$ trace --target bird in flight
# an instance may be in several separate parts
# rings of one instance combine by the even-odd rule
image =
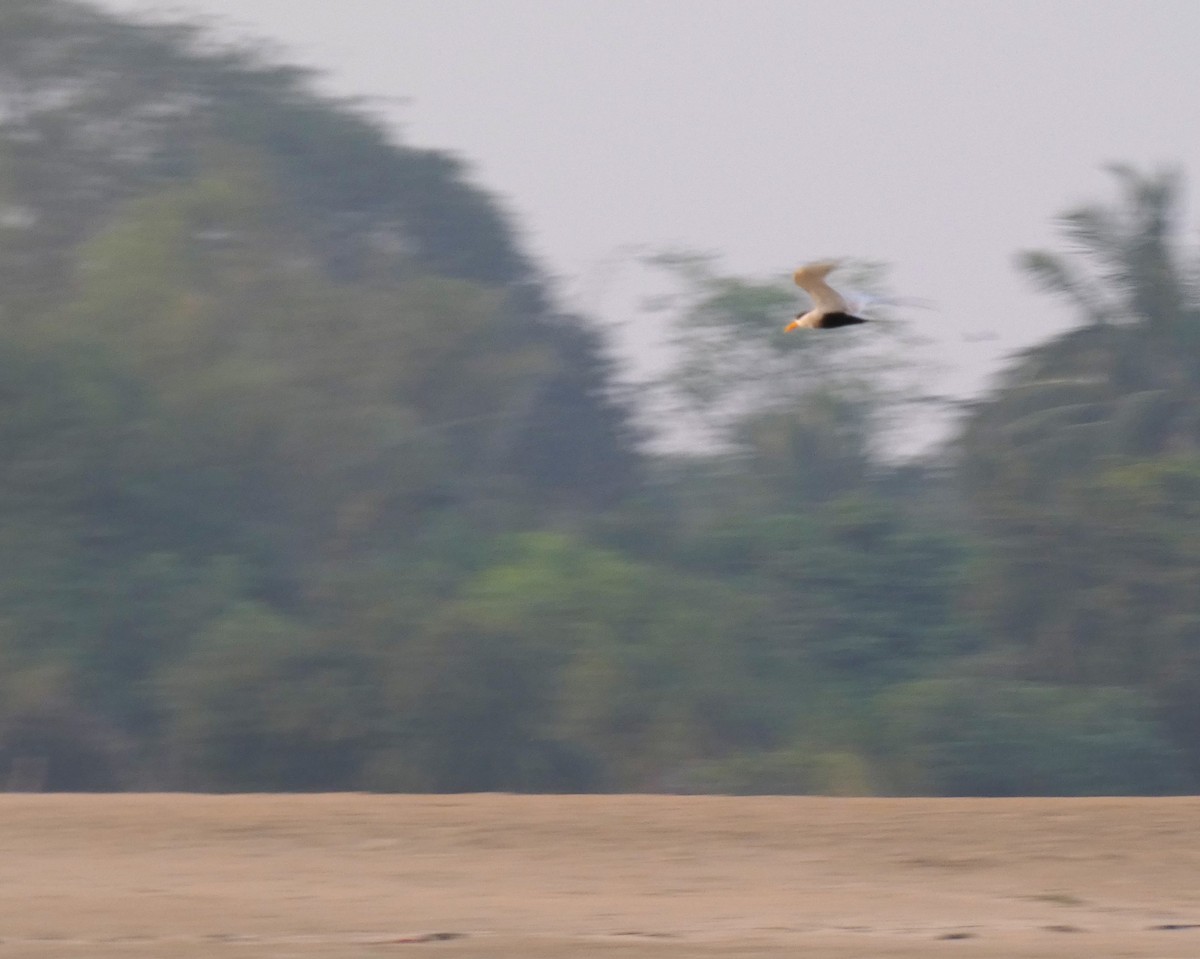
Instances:
[[[799,315],[784,328],[784,333],[800,329],[831,329],[864,323],[868,321],[854,314],[844,297],[825,282],[825,277],[838,265],[832,261],[821,261],[801,266],[794,271],[794,282],[809,294],[813,303],[812,309]]]

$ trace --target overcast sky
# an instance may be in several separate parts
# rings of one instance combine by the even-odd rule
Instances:
[[[502,198],[531,249],[568,295],[626,322],[626,342],[645,357],[654,356],[655,318],[636,314],[620,293],[629,281],[620,257],[629,244],[710,250],[728,271],[757,276],[786,275],[799,261],[833,254],[890,263],[895,291],[936,300],[937,311],[912,316],[934,339],[948,390],[978,388],[1009,353],[1065,327],[1071,316],[1035,291],[1012,267],[1014,251],[1056,243],[1052,217],[1075,204],[1114,197],[1105,162],[1179,166],[1194,184],[1200,174],[1200,56],[1200,3],[1195,0],[429,0],[103,0],[108,9],[213,16],[235,35],[271,39],[285,58],[326,71],[328,90],[369,98],[405,142],[449,150],[469,161],[474,181]]]

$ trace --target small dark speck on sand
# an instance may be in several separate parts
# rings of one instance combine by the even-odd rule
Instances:
[[[428,933],[399,937],[382,941],[383,944],[413,944],[446,941],[464,938],[466,934],[454,932],[432,932]]]

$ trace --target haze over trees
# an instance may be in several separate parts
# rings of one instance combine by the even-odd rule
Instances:
[[[1081,326],[1018,357],[994,392],[973,404],[955,440],[920,460],[897,465],[884,451],[895,411],[923,400],[891,351],[778,334],[795,292],[772,282],[724,276],[704,258],[664,258],[684,290],[676,309],[691,333],[666,390],[687,397],[711,443],[688,455],[654,453],[594,325],[559,309],[505,214],[451,156],[398,143],[361,105],[319,96],[306,74],[251,50],[218,46],[200,29],[125,21],[70,0],[10,0],[0,12],[0,777],[58,789],[681,790],[999,794],[1165,792],[1200,783],[1200,360],[1200,292],[1177,231],[1180,185],[1171,175],[1115,170],[1116,199],[1062,217],[1075,256],[1023,254],[1030,277],[1078,306]]]

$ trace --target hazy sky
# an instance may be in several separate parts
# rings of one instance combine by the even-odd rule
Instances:
[[[564,296],[583,297],[611,320],[626,319],[627,342],[645,356],[654,355],[655,319],[637,315],[621,294],[635,270],[618,259],[627,244],[685,247],[718,253],[728,271],[759,276],[784,275],[800,260],[836,254],[889,262],[895,291],[936,300],[939,310],[912,317],[934,338],[948,388],[978,387],[1006,354],[1062,328],[1071,317],[1032,288],[1011,266],[1015,250],[1055,243],[1052,217],[1072,205],[1114,196],[1103,163],[1177,164],[1193,183],[1200,181],[1200,56],[1200,2],[1189,0],[443,0],[187,0],[167,5],[146,0],[104,0],[107,8],[214,16],[237,35],[271,39],[287,59],[325,70],[329,90],[370,98],[406,142],[452,151],[470,162],[474,181],[502,198],[530,248],[560,281]]]

